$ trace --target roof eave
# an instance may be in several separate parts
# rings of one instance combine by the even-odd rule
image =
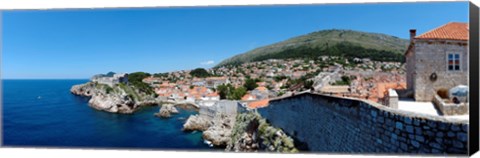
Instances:
[[[444,40],[459,41],[468,41],[468,39],[457,39],[443,38],[417,38],[417,37],[413,39],[418,40]]]

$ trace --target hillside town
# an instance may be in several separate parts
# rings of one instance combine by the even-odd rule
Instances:
[[[266,60],[246,62],[242,64],[221,66],[208,69],[199,68],[194,70],[186,70],[163,73],[152,74],[142,80],[152,88],[160,100],[182,103],[190,103],[198,106],[210,106],[215,105],[221,100],[232,100],[237,101],[243,106],[249,109],[253,109],[268,106],[269,100],[293,95],[303,92],[311,92],[340,97],[347,97],[367,100],[390,107],[413,111],[420,106],[411,109],[413,104],[428,103],[424,107],[428,108],[427,113],[433,113],[437,110],[441,111],[440,115],[463,115],[468,113],[468,103],[465,99],[465,94],[456,93],[457,96],[448,95],[450,89],[458,85],[463,92],[467,83],[462,80],[469,76],[459,76],[459,71],[466,72],[465,62],[468,58],[468,54],[462,54],[462,62],[458,61],[459,55],[449,54],[448,66],[444,66],[447,70],[430,70],[430,78],[442,73],[460,79],[454,80],[459,82],[446,87],[439,87],[427,92],[417,88],[411,79],[416,79],[419,84],[419,77],[412,76],[412,71],[424,71],[418,68],[424,68],[426,63],[412,61],[411,52],[416,48],[420,48],[423,41],[432,42],[431,32],[418,36],[411,30],[411,43],[419,42],[418,46],[410,45],[405,55],[406,62],[395,62],[375,61],[369,58],[351,58],[335,56],[320,56],[313,58],[268,59]],[[96,76],[91,80],[108,84],[122,83],[129,74],[110,74],[110,76]],[[432,31],[443,31],[461,28],[464,23],[449,23]],[[466,39],[461,38],[458,50],[466,46],[461,43]],[[417,60],[422,56],[421,52],[416,52]],[[448,55],[439,53],[439,59]],[[416,102],[402,102],[410,99]],[[433,38],[441,43],[442,39]],[[467,30],[460,30],[466,34]],[[424,94],[439,94],[437,95],[426,95]],[[457,106],[461,100],[461,106]],[[436,81],[431,78],[431,82]],[[451,106],[453,102],[457,103]]]
[[[178,112],[174,106],[193,105],[199,114],[190,116],[185,122],[182,130],[187,131],[200,130],[206,144],[210,146],[222,146],[229,150],[242,151],[260,147],[252,141],[254,133],[248,133],[247,124],[258,119],[253,119],[257,115],[273,121],[272,125],[288,127],[288,136],[294,136],[298,133],[309,133],[303,126],[296,126],[295,120],[276,117],[272,114],[296,115],[300,113],[310,113],[309,109],[323,110],[327,109],[353,113],[365,120],[369,120],[380,115],[396,121],[395,125],[386,123],[405,132],[419,135],[414,138],[408,135],[412,147],[418,148],[418,143],[426,135],[433,138],[433,134],[416,132],[411,125],[412,117],[420,117],[434,120],[440,119],[457,123],[468,120],[468,48],[468,28],[465,23],[448,23],[417,37],[415,28],[410,30],[410,44],[404,54],[404,61],[383,61],[373,58],[362,58],[345,56],[323,55],[314,57],[255,60],[210,68],[201,68],[163,73],[150,74],[145,72],[100,74],[92,77],[89,83],[72,87],[72,93],[85,96],[91,96],[90,105],[94,108],[116,113],[132,113],[142,106],[161,104],[161,109],[154,115],[165,119]],[[266,124],[262,128],[264,132],[261,137],[270,137],[277,140],[264,139],[265,147],[271,151],[282,151],[297,152],[298,150],[289,137],[273,127],[269,128],[275,132],[265,132],[270,125]],[[465,148],[458,143],[446,152],[463,152]],[[428,143],[428,152],[436,152],[443,149]],[[390,131],[396,137],[408,137],[405,133]],[[297,105],[289,101],[297,99],[303,107],[297,109]],[[461,141],[465,142],[463,129],[457,136]],[[298,116],[298,119],[311,120],[310,116]],[[331,114],[334,120],[337,114]],[[425,125],[416,124],[417,128]],[[386,127],[378,124],[378,128]],[[321,125],[316,129],[324,129]],[[319,144],[314,141],[309,144]],[[428,125],[435,129],[435,125]],[[404,147],[403,151],[410,151]]]
[[[250,109],[267,106],[269,99],[274,98],[288,96],[304,91],[314,91],[333,95],[363,98],[378,102],[382,100],[383,95],[388,88],[405,88],[405,69],[403,64],[399,62],[385,62],[373,61],[367,58],[360,59],[356,58],[350,60],[339,57],[320,56],[316,59],[309,60],[299,59],[288,59],[284,60],[276,59],[245,63],[237,66],[227,66],[205,70],[209,73],[209,77],[197,77],[191,74],[192,70],[182,71],[178,71],[161,74],[155,74],[142,80],[153,88],[160,98],[167,100],[179,101],[208,106],[212,105],[222,99],[228,99],[222,96],[218,90],[219,86],[231,85],[234,89],[243,88],[248,89],[241,96],[231,100],[237,100]],[[247,88],[247,82],[254,82],[251,86]]]

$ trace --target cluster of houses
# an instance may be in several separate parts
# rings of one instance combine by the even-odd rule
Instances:
[[[247,78],[259,79],[258,87],[248,92],[237,102],[241,105],[251,108],[259,108],[268,106],[269,99],[293,94],[298,91],[293,87],[286,87],[288,81],[298,79],[308,75],[314,83],[314,90],[318,92],[343,97],[351,97],[364,99],[383,104],[392,108],[398,108],[402,99],[409,98],[417,102],[430,102],[444,115],[457,115],[468,114],[468,24],[451,22],[420,35],[416,36],[416,30],[410,30],[410,44],[405,54],[406,63],[373,61],[367,58],[362,59],[358,58],[354,59],[355,64],[348,64],[348,60],[337,57],[321,56],[316,60],[285,59],[287,60],[272,59],[254,62],[250,62],[235,66],[225,66],[209,70],[215,77],[197,78],[190,75],[188,70],[172,72],[159,76],[151,76],[142,81],[153,87],[158,96],[168,100],[189,102],[202,106],[210,106],[217,105],[220,100],[220,95],[215,90],[218,86],[230,84],[236,87],[243,86]],[[128,83],[128,74],[113,74],[108,75],[97,75],[92,77],[92,81],[112,86],[119,83]],[[345,76],[351,79],[347,85],[334,85]],[[330,62],[344,60],[344,62]]]
[[[220,95],[214,90],[220,85],[230,83],[226,77],[217,77],[199,78],[195,78],[190,81],[180,80],[174,83],[152,76],[147,78],[143,79],[143,82],[150,84],[154,89],[158,96],[163,98],[163,99],[175,101],[184,101],[189,103],[193,103],[201,105],[211,106],[216,102],[220,100]]]
[[[254,78],[262,80],[269,89],[278,93],[286,84],[288,80],[293,80],[298,79],[308,74],[317,74],[324,69],[320,67],[319,61],[310,60],[290,59],[283,60],[279,59],[270,59],[268,60],[244,63],[238,66],[231,67],[227,66],[221,67],[213,70],[215,74],[218,74],[224,76],[229,76],[231,82],[233,86],[242,86],[245,82],[246,78]],[[275,77],[284,77],[279,79]]]
[[[368,72],[348,71],[344,71],[337,76],[347,76],[353,78],[349,85],[331,85],[327,84],[318,89],[318,92],[328,94],[330,94],[342,97],[350,97],[369,100],[375,102],[382,103],[385,96],[385,92],[389,89],[393,88],[396,89],[406,89],[405,76],[399,73],[393,72]],[[329,82],[332,83],[332,81]]]

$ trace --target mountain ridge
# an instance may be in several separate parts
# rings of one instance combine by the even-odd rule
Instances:
[[[376,51],[392,53],[397,53],[395,58],[399,58],[398,55],[403,53],[408,45],[408,40],[386,34],[340,29],[330,29],[326,30],[322,30],[294,37],[275,43],[259,47],[246,52],[234,56],[224,60],[214,67],[219,67],[227,65],[238,64],[254,61],[265,58],[266,56],[276,58],[281,52],[285,52],[282,56],[289,53],[285,50],[306,49],[310,49],[310,51],[315,51],[316,55],[322,54],[328,54],[329,48],[339,45],[348,45],[348,50],[363,48],[367,51]],[[344,49],[344,46],[339,49]],[[340,50],[339,53],[345,50]],[[321,53],[318,51],[325,51]]]

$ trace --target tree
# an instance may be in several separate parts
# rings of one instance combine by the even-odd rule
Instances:
[[[232,93],[229,99],[235,100],[239,100],[247,93],[247,89],[244,87],[239,87],[235,89]]]
[[[244,87],[240,87],[236,88],[231,85],[232,84],[228,84],[226,85],[219,85],[216,90],[220,96],[220,99],[240,100],[247,92],[247,89]]]
[[[227,95],[229,94],[230,89],[231,89],[234,87],[229,84],[227,85],[220,85],[217,87],[217,91],[220,96],[220,99],[227,99]]]
[[[108,77],[112,77],[116,74],[113,72],[109,72],[104,76]]]
[[[305,81],[304,82],[304,88],[307,89],[311,89],[314,82],[311,80],[307,80]]]
[[[151,94],[155,94],[155,93],[152,87],[151,87],[146,83],[143,82],[143,79],[147,77],[152,76],[148,73],[142,72],[133,72],[135,73],[130,73],[128,76],[128,80],[131,85],[132,85],[140,91],[150,95]]]
[[[190,76],[191,75],[195,77],[203,78],[211,76],[211,74],[206,71],[206,70],[202,68],[198,68],[193,70],[190,72]]]
[[[253,79],[250,79],[250,78],[246,80],[244,86],[248,91],[252,90],[258,87],[258,84],[256,83],[257,81]]]
[[[352,79],[354,79],[354,76],[349,76],[351,77],[347,76],[342,76],[341,79],[341,81],[337,81],[332,85],[350,85]]]
[[[128,74],[128,81],[131,82],[142,82],[143,79],[150,76],[150,74],[149,73],[141,72],[136,72]]]

